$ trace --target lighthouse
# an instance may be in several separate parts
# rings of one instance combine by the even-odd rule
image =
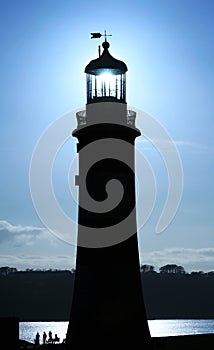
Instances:
[[[144,349],[151,349],[151,339],[145,309],[141,281],[136,218],[135,161],[135,139],[141,135],[140,130],[135,126],[136,112],[127,109],[126,94],[126,75],[128,68],[124,62],[113,57],[109,51],[110,45],[105,34],[105,39],[99,52],[98,57],[90,62],[85,68],[86,78],[86,94],[87,100],[85,110],[77,112],[77,126],[72,135],[77,139],[77,150],[79,161],[79,168],[75,183],[78,187],[78,230],[75,281],[66,341],[67,349],[77,349],[86,344],[96,349],[102,349],[104,345],[112,346],[117,344],[123,347],[129,342],[140,345]],[[100,33],[93,33],[95,37],[101,37]]]

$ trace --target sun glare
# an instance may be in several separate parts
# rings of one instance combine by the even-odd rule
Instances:
[[[111,84],[109,85],[115,84],[115,75],[114,75],[110,73],[103,73],[99,76],[101,80],[107,84]]]
[[[96,81],[98,94],[101,93],[101,95],[110,96],[115,93],[116,82],[117,76],[108,72],[106,72],[96,76]]]

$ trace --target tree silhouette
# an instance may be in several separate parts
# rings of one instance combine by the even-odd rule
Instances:
[[[160,267],[159,271],[161,272],[159,273],[166,274],[184,274],[186,273],[183,267],[181,266],[179,266],[175,264],[169,264],[165,265],[161,267]]]
[[[155,269],[153,265],[149,265],[145,264],[140,266],[140,271],[143,273],[148,273],[155,272]]]

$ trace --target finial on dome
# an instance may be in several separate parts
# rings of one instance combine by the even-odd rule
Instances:
[[[107,50],[110,46],[109,42],[106,41],[105,40],[102,44],[103,49],[106,50]]]

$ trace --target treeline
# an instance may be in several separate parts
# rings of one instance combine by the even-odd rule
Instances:
[[[26,273],[39,272],[43,272],[47,273],[51,272],[68,271],[72,273],[76,272],[75,271],[75,269],[68,270],[50,269],[38,269],[28,268],[24,270],[18,270],[17,268],[5,266],[4,267],[0,267],[0,275],[5,276],[6,276],[13,273],[17,273],[21,272],[21,273],[25,272]]]
[[[185,271],[184,267],[174,264],[168,264],[159,268],[159,273],[162,274],[183,274],[199,275],[210,276],[214,276],[214,271],[204,272],[202,270],[198,271],[193,271],[189,273]],[[143,273],[158,273],[153,265],[149,265],[145,264],[140,266],[140,271]]]
[[[68,320],[70,311],[74,282],[75,270],[31,270],[19,271],[9,268],[4,267],[0,269],[0,317],[18,317],[23,321],[53,321]],[[176,265],[166,265],[160,268],[157,273],[151,265],[141,265],[142,284],[147,315],[149,319],[175,319],[179,318],[198,319],[214,318],[214,299],[213,295],[214,287],[214,274],[212,271],[208,273],[196,272],[187,273]]]
[[[185,271],[184,267],[174,264],[168,264],[163,266],[159,268],[159,271],[156,271],[154,265],[145,264],[140,266],[140,269],[141,273],[153,273],[158,274],[156,273],[165,274],[174,274],[199,275],[210,276],[214,276],[214,271],[205,272],[201,270],[199,271],[193,271],[189,273]],[[0,267],[0,275],[6,276],[12,273],[24,272],[28,273],[29,272],[42,272],[47,273],[52,272],[67,271],[72,273],[76,273],[74,268],[70,270],[50,269],[38,269],[28,268],[24,270],[18,270],[17,268],[5,266],[4,267]]]

